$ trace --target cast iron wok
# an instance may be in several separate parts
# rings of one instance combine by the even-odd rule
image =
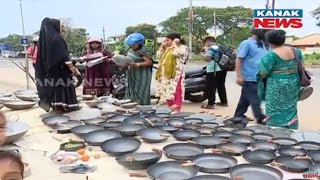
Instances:
[[[307,151],[303,149],[299,148],[296,148],[296,146],[290,146],[288,147],[282,147],[278,149],[278,153],[281,155],[294,156],[305,156],[307,155]]]
[[[141,145],[141,143],[138,139],[129,137],[123,137],[121,138],[116,138],[108,140],[102,143],[100,146],[103,151],[113,156],[120,156],[125,154],[132,153],[139,149]]]
[[[200,176],[196,176],[189,179],[187,180],[233,180],[229,178],[224,176],[212,175],[198,175]]]
[[[105,123],[101,123],[100,126],[104,127],[106,129],[114,128],[123,124],[120,122],[103,122]]]
[[[191,116],[195,114],[196,113],[190,112],[179,112],[181,113],[177,113],[170,115],[173,117],[186,118]]]
[[[217,147],[216,149],[212,149],[212,152],[215,153],[225,153],[229,155],[236,156],[240,156],[242,153],[243,152],[247,150],[247,146],[239,143],[228,142],[230,143],[225,143],[217,145]]]
[[[157,115],[150,115],[146,117],[147,119],[153,122],[158,121],[162,121],[163,119],[163,118]]]
[[[296,145],[302,148],[303,149],[307,150],[308,151],[316,151],[320,150],[320,143],[315,142],[311,141],[301,141],[296,144]]]
[[[109,122],[123,122],[126,118],[130,117],[129,116],[118,114],[120,115],[115,115],[111,117],[110,118],[108,121]]]
[[[144,170],[148,168],[152,165],[156,163],[160,160],[162,156],[162,152],[161,151],[159,152],[154,150],[154,152],[149,152],[137,153],[127,154],[120,156],[117,157],[116,160],[118,163],[119,164],[126,168],[130,170]]]
[[[180,162],[174,161],[164,161],[166,162],[161,162],[153,165],[151,166],[147,169],[147,173],[149,176],[150,177],[155,180],[161,179],[166,180],[183,180],[188,179],[194,176],[198,173],[198,168],[195,166],[183,167]]]
[[[11,102],[6,102],[2,103],[4,107],[5,105],[5,107],[10,109],[13,110],[20,110],[29,109],[36,105],[36,102],[22,101],[9,101]]]
[[[98,118],[93,118],[89,119],[81,120],[84,124],[93,125],[100,125],[98,124],[103,123],[107,121],[107,118],[101,117],[96,117]]]
[[[250,163],[257,164],[268,164],[272,162],[276,157],[276,155],[275,153],[271,151],[261,150],[247,150],[242,153],[244,159]]]
[[[245,128],[241,129],[237,129],[233,130],[233,133],[236,135],[246,135],[250,136],[250,135],[254,134],[254,130],[249,129]]]
[[[85,134],[95,131],[99,130],[103,130],[105,128],[95,125],[81,125],[79,126],[78,126],[71,128],[71,132],[76,135],[80,137],[81,137]]]
[[[232,179],[249,180],[283,180],[283,176],[282,172],[277,169],[266,165],[258,164],[240,164],[231,168],[229,172]]]
[[[273,135],[265,133],[255,133],[251,135],[253,136],[252,137],[257,140],[262,141],[267,141],[272,139],[273,137],[274,139]]]
[[[274,166],[276,166],[284,170],[289,172],[302,173],[306,172],[313,163],[311,160],[307,159],[301,159],[296,157],[290,156],[285,156],[279,155],[281,156],[276,157],[274,162],[270,163]]]
[[[279,145],[277,143],[262,141],[255,141],[257,142],[253,142],[251,145],[252,149],[261,150],[273,151],[274,152],[279,149]]]
[[[161,125],[163,126],[158,126],[158,128],[168,132],[172,134],[173,133],[179,130],[180,129],[171,125]]]
[[[268,130],[272,130],[271,129],[269,126],[257,124],[255,125],[251,125],[246,127],[247,129],[251,129],[255,131],[257,133],[264,133],[268,131]]]
[[[187,143],[173,143],[175,144],[170,144],[164,147],[163,149],[164,153],[168,158],[176,160],[180,160],[185,161],[190,160],[193,156],[204,153],[204,148],[201,146],[197,144]]]
[[[150,143],[159,143],[164,141],[168,139],[168,138],[172,135],[167,132],[163,130],[156,128],[145,128],[138,131],[137,134],[139,136],[143,139],[143,141]]]
[[[202,134],[198,131],[194,130],[179,130],[181,131],[177,131],[173,133],[174,138],[179,141],[186,141],[191,140],[196,137],[200,137],[201,135]]]
[[[187,124],[199,124],[203,123],[203,120],[199,118],[186,118],[185,121]]]
[[[70,117],[62,115],[51,115],[53,116],[49,116],[42,119],[42,122],[46,125],[50,127],[54,127],[57,124],[65,123],[69,121],[67,120],[70,120]]]
[[[273,128],[275,129],[271,129],[265,132],[272,135],[275,137],[285,137],[290,138],[292,133],[294,132],[293,130],[285,128]]]
[[[123,123],[126,124],[131,124],[144,125],[145,119],[138,116],[132,116],[134,117],[129,117],[124,120]]]
[[[276,143],[280,145],[280,147],[284,147],[293,146],[297,144],[297,140],[293,139],[294,138],[280,137],[276,137],[278,138],[274,138],[270,140],[268,140],[268,142],[272,142]]]
[[[120,133],[118,131],[112,130],[97,130],[99,131],[94,131],[83,135],[82,137],[84,141],[88,143],[89,145],[96,146],[100,146],[101,144],[102,143],[110,139],[117,138],[121,137]]]
[[[168,124],[173,126],[176,127],[184,127],[182,126],[186,124],[186,123],[184,119],[182,118],[170,118],[167,122]]]
[[[229,131],[223,130],[219,130],[214,132],[213,131],[213,136],[218,137],[224,138],[227,139],[232,136],[234,135],[234,133]]]
[[[136,132],[139,131],[139,130],[144,128],[144,126],[142,125],[137,125],[129,124],[127,125],[122,125],[114,127],[113,129],[118,131],[120,132],[122,136],[127,137],[131,137],[136,136]]]
[[[219,124],[214,122],[204,122],[206,123],[202,123],[201,126],[202,127],[214,129],[215,127],[219,126]]]
[[[231,156],[223,154],[207,153],[203,154],[200,154],[195,156],[191,158],[191,162],[189,162],[182,165],[185,166],[190,166],[196,165],[199,169],[199,171],[206,173],[227,173],[231,167],[235,166],[238,162],[237,159]]]
[[[57,133],[62,134],[72,133],[71,132],[71,128],[82,125],[82,122],[80,121],[74,120],[70,120],[64,123],[58,124],[57,124],[52,127],[53,129],[57,130]]]
[[[320,151],[311,151],[313,152],[309,152],[308,155],[313,161],[318,163],[319,161],[320,163]]]
[[[4,144],[10,144],[18,140],[24,136],[28,131],[31,128],[28,125],[22,122],[16,121],[7,121],[5,131],[5,136],[6,136]]]
[[[221,144],[226,142],[225,139],[219,137],[211,136],[200,136],[202,137],[197,137],[192,139],[192,141],[200,145],[205,148],[216,148],[217,145]]]
[[[248,146],[256,140],[252,137],[247,135],[235,135],[233,136],[232,136],[227,140],[234,143],[238,143],[243,144],[247,146]]]

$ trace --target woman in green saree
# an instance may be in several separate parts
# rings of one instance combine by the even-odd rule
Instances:
[[[266,102],[266,113],[267,117],[265,121],[268,126],[277,127],[283,127],[293,129],[298,129],[298,124],[297,105],[299,94],[301,88],[300,83],[300,77],[297,68],[297,63],[292,48],[284,45],[286,36],[285,30],[273,30],[266,33],[266,39],[272,49],[270,52],[263,57],[258,65],[259,69],[258,78],[258,93],[261,100]],[[300,50],[295,49],[300,59],[302,60],[302,54]]]
[[[138,33],[133,33],[126,38],[126,43],[130,48],[127,55],[132,61],[129,65],[127,72],[127,77],[126,98],[138,103],[140,105],[151,105],[151,98],[150,91],[152,76],[152,65],[153,67],[152,55],[147,52],[143,47],[144,46],[145,38],[142,34]]]

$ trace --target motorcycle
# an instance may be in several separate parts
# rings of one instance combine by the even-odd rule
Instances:
[[[199,103],[204,101],[208,98],[205,92],[206,90],[206,76],[205,78],[206,72],[206,68],[201,68],[194,70],[190,71],[186,71],[185,78],[185,99],[190,101],[193,102]],[[114,85],[116,86],[113,93],[116,98],[119,99],[123,99],[125,95],[125,78],[126,78],[125,74],[124,74],[119,77],[115,77],[120,80],[117,82],[121,82],[120,83]],[[156,98],[155,95],[154,90],[151,86],[151,98]]]

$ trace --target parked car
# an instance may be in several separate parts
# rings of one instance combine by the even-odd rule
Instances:
[[[2,51],[2,57],[5,58],[14,58],[16,55],[17,54],[13,51]]]

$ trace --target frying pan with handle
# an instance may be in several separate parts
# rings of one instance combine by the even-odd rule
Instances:
[[[200,176],[196,176],[189,179],[187,180],[231,180],[233,179],[224,176],[212,175],[198,175]]]
[[[259,150],[247,150],[242,153],[244,159],[250,163],[257,164],[268,164],[272,162],[276,157],[276,155],[273,151]]]
[[[130,170],[144,170],[156,163],[162,158],[162,152],[160,151],[153,150],[153,152],[147,152],[139,153],[127,154],[120,156],[117,157],[116,160],[118,163],[119,164],[126,168]]]
[[[192,166],[196,165],[199,169],[199,171],[206,173],[227,173],[231,167],[235,166],[238,162],[237,159],[231,156],[223,154],[207,153],[203,154],[200,154],[195,156],[191,158],[191,161],[183,164],[181,165],[186,166]]]
[[[42,119],[42,122],[46,125],[50,127],[52,127],[56,125],[57,124],[66,123],[69,119],[70,121],[70,117],[62,115],[53,115],[46,117]]]
[[[303,149],[307,150],[308,151],[315,151],[320,150],[320,143],[315,142],[311,141],[301,141],[296,144],[296,145],[302,148]]]
[[[262,141],[255,141],[257,142],[253,142],[251,145],[252,149],[255,149],[271,151],[276,152],[274,151],[278,150],[279,146],[277,143]]]
[[[255,131],[251,129],[244,128],[242,129],[237,129],[233,130],[233,133],[237,135],[246,135],[250,136],[255,133]]]
[[[284,147],[293,146],[297,144],[297,140],[293,139],[294,138],[281,137],[278,137],[274,138],[270,140],[268,140],[268,142],[272,142],[276,143],[280,145],[280,147]]]
[[[89,144],[90,145],[95,146],[99,146],[104,142],[110,139],[117,138],[121,137],[120,133],[118,131],[112,130],[97,130],[99,131],[94,131],[86,134],[82,136],[83,140]]]
[[[283,180],[283,174],[277,169],[266,165],[258,164],[239,164],[241,165],[237,165],[231,168],[229,172],[232,179],[249,180]]]
[[[271,163],[271,165],[278,167],[284,170],[289,172],[302,173],[306,172],[313,163],[310,159],[302,159],[291,156],[285,156],[279,155],[281,156],[276,157],[274,162]]]
[[[71,128],[71,132],[76,135],[80,137],[81,137],[86,134],[91,132],[99,130],[103,130],[103,128],[97,125],[81,125],[79,126],[78,126]]]
[[[144,126],[142,125],[128,124],[124,125],[125,124],[118,126],[117,126],[113,128],[111,128],[120,132],[122,136],[127,137],[131,137],[136,136],[137,131],[138,131],[144,128]]]
[[[295,147],[297,146],[292,146],[290,147],[280,147],[282,148],[278,149],[278,153],[281,155],[290,156],[306,156],[308,152],[306,150],[299,148]]]
[[[198,172],[198,168],[196,166],[192,166],[184,167],[180,162],[174,161],[163,161],[165,162],[160,162],[155,164],[151,166],[147,169],[147,174],[149,175],[138,173],[130,173],[130,177],[145,177],[149,176],[152,180],[185,180],[195,176]]]
[[[253,137],[246,135],[236,135],[232,136],[228,139],[230,142],[243,144],[247,146],[248,146],[252,143],[256,141],[255,140]]]
[[[244,151],[246,151],[248,147],[244,145],[239,143],[235,143],[229,142],[230,143],[225,143],[217,145],[217,147],[216,149],[212,149],[212,152],[215,153],[225,153],[232,156],[241,156]]]
[[[164,147],[163,150],[164,154],[170,159],[185,161],[190,160],[193,156],[204,153],[204,148],[201,146],[197,144],[187,143],[173,143],[175,144],[170,144]]]
[[[226,143],[225,139],[219,137],[211,136],[200,136],[202,137],[197,137],[191,140],[194,142],[200,145],[205,148],[216,148],[217,145],[224,143]]]
[[[198,131],[194,130],[179,130],[181,131],[177,131],[173,133],[174,138],[178,140],[179,141],[185,141],[192,140],[194,138],[202,136],[200,135],[202,134]]]
[[[159,143],[164,141],[168,139],[168,138],[172,135],[167,132],[163,130],[156,128],[145,128],[138,131],[137,134],[139,136],[143,139],[143,141],[150,143]]]
[[[273,135],[265,133],[256,133],[252,134],[252,137],[257,140],[260,141],[267,141],[272,139],[273,137]]]
[[[116,138],[108,140],[102,143],[100,146],[103,151],[113,156],[118,156],[134,152],[140,148],[141,144],[141,143],[138,139],[134,138],[127,137],[123,137],[121,138]]]

